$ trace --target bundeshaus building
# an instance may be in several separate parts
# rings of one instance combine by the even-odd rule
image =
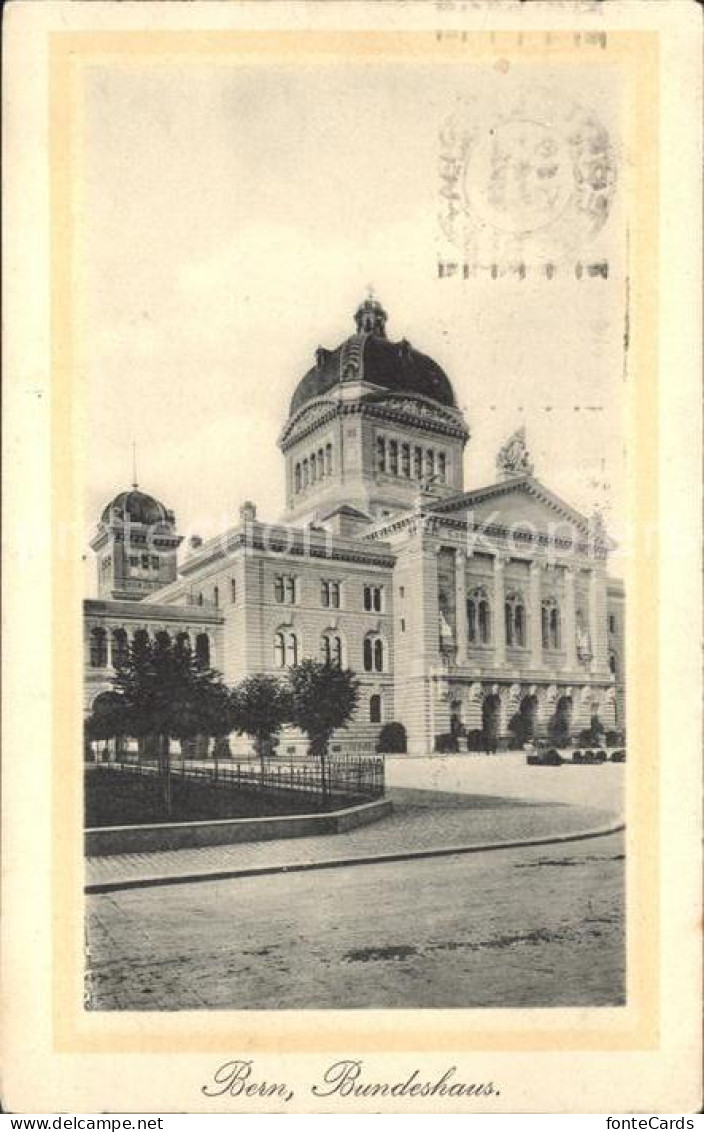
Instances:
[[[513,434],[498,454],[496,482],[465,491],[462,455],[471,435],[445,371],[405,339],[391,342],[386,333],[387,314],[377,299],[367,298],[355,313],[355,331],[335,349],[317,348],[313,366],[298,383],[278,442],[284,461],[286,508],[281,521],[265,521],[249,501],[240,508],[239,524],[204,542],[193,538],[183,555],[174,512],[137,488],[120,493],[104,509],[91,544],[97,560],[98,598],[85,601],[86,711],[110,686],[112,668],[136,633],[181,635],[232,684],[253,672],[279,672],[307,657],[353,668],[360,678],[361,694],[355,718],[334,740],[340,750],[374,750],[383,724],[395,720],[405,725],[410,755],[433,751],[439,735],[482,730],[489,746],[503,746],[516,734],[545,736],[557,719],[574,734],[598,716],[606,728],[624,729],[624,599],[622,583],[607,574],[609,542],[601,526],[574,510],[535,477],[523,429]],[[302,750],[302,737],[293,732],[283,736],[280,753]]]

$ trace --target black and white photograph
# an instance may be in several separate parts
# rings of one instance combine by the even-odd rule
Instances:
[[[571,63],[542,67],[536,89],[533,65],[457,67],[399,62],[306,66],[94,66],[85,85],[81,146],[81,337],[86,393],[85,808],[88,900],[86,1002],[90,1010],[615,1006],[625,1003],[623,782],[628,755],[625,633],[624,540],[625,392],[628,383],[626,220],[619,181],[625,160],[622,86],[599,60],[600,44],[585,42]]]

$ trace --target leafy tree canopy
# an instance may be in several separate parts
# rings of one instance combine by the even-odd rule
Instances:
[[[159,634],[153,641],[145,634],[137,634],[123,661],[116,666],[109,710],[104,714],[94,710],[90,726],[103,730],[109,725],[113,733],[139,737],[157,735],[180,739],[199,735],[222,736],[231,731],[231,706],[228,692],[216,671],[200,662],[183,642],[172,643],[167,634]]]
[[[289,671],[288,682],[291,698],[291,721],[309,736],[312,754],[325,755],[330,737],[335,730],[345,727],[357,706],[359,694],[359,683],[353,671],[311,660],[306,660]]]
[[[291,708],[288,687],[279,679],[267,673],[258,673],[248,677],[232,690],[231,699],[233,727],[240,733],[245,733],[253,737],[261,743],[271,739],[290,718]]]

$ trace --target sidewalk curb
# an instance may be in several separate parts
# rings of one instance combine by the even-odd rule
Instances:
[[[146,876],[90,883],[86,884],[84,890],[87,895],[100,894],[132,889],[243,878],[258,876],[387,863],[528,847],[554,845],[602,837],[625,830],[625,822],[620,821],[609,826],[580,832],[531,839],[531,838],[502,842],[487,842],[461,846],[451,846],[358,857],[336,858],[320,861],[276,865],[256,866],[187,874],[162,875]]]

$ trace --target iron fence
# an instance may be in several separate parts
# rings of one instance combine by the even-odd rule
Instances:
[[[292,792],[318,797],[346,797],[369,800],[381,797],[385,794],[385,768],[383,756],[336,755],[325,759],[324,769],[319,759],[299,759],[287,761],[272,759],[254,762],[175,759],[170,759],[170,772],[172,777],[184,782],[205,783],[221,789],[252,790],[283,794]],[[113,770],[119,773],[152,777],[159,773],[156,761],[115,760],[110,762],[94,764],[96,769]]]

